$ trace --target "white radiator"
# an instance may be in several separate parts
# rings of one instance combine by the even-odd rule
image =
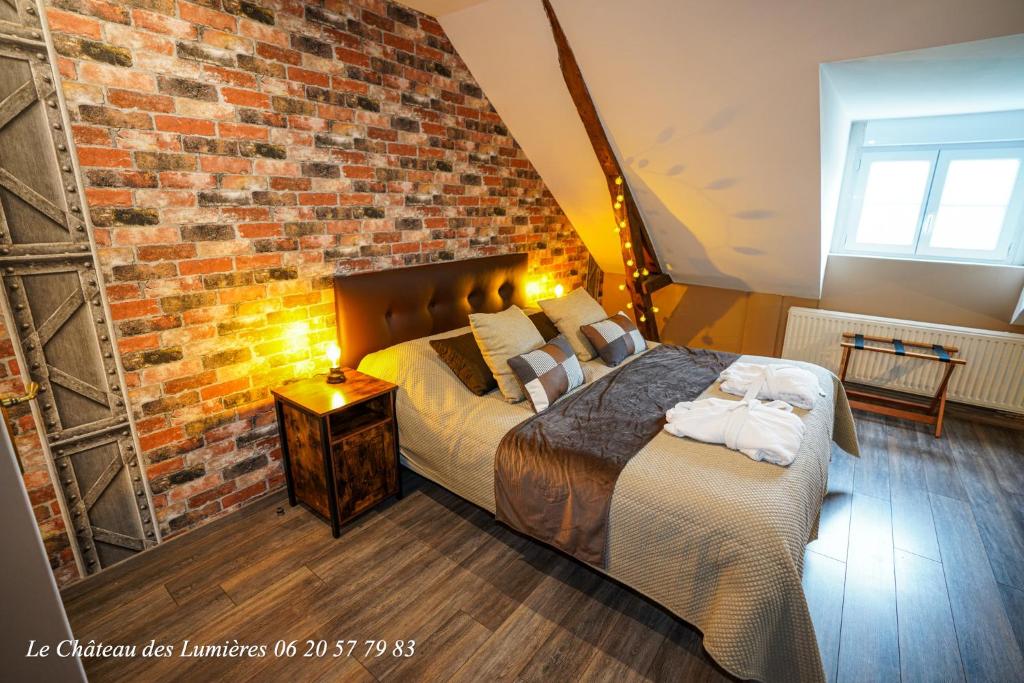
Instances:
[[[948,398],[953,401],[1024,414],[1024,335],[797,307],[789,310],[782,357],[812,362],[838,373],[841,356],[841,333],[848,332],[958,347],[967,364],[953,372]],[[851,381],[919,395],[933,395],[944,367],[941,363],[870,352],[853,351],[847,377]]]

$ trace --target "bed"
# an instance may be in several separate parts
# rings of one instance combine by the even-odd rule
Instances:
[[[833,440],[849,451],[857,451],[852,419],[841,385],[832,374],[814,365],[804,365],[817,375],[823,394],[810,411],[799,411],[807,429],[795,462],[788,469],[757,462],[724,448],[659,433],[626,464],[615,485],[608,517],[606,563],[598,569],[651,598],[703,632],[703,646],[720,665],[736,677],[768,681],[825,680],[801,579],[804,545],[815,537]],[[524,254],[494,257],[335,278],[339,333],[349,363],[399,386],[397,406],[403,464],[482,508],[495,512],[495,454],[504,435],[533,415],[528,403],[508,404],[496,391],[479,398],[466,389],[428,344],[430,339],[464,333],[470,312],[495,312],[524,301],[527,262]],[[587,387],[613,370],[596,360],[583,363]],[[744,361],[771,363],[778,360],[747,356]],[[713,384],[703,394],[726,396]]]

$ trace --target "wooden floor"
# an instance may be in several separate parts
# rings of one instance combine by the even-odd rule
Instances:
[[[114,643],[145,643],[266,644],[271,650],[276,640],[299,641],[297,657],[86,660],[90,680],[291,680],[546,680],[729,680],[701,651],[699,634],[644,599],[584,567],[499,526],[486,513],[430,483],[409,474],[407,498],[367,515],[334,541],[323,523],[277,496],[157,548],[68,590],[65,599],[76,638]],[[860,460],[835,452],[819,538],[809,546],[804,581],[830,681],[1020,681],[1024,632],[1024,433],[953,420],[944,439],[934,440],[923,427],[868,415],[857,415],[863,454]],[[302,657],[306,640],[360,640],[351,657]],[[413,657],[366,656],[362,640],[416,640]]]

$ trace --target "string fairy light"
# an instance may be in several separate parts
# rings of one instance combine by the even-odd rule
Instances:
[[[634,268],[635,264],[635,256],[632,252],[634,244],[627,238],[622,244],[626,258],[625,263],[628,268]],[[624,211],[625,192],[621,189],[616,192],[613,208],[617,212]],[[622,230],[628,227],[627,217],[623,214],[617,214],[618,221],[614,230],[616,235],[620,235]],[[649,270],[645,267],[633,269],[632,276],[634,280],[639,280],[641,274],[645,277],[649,275]],[[615,186],[622,188],[624,181],[621,175],[615,177],[614,182]],[[647,319],[646,314],[641,311],[637,319],[641,323],[645,323]],[[624,291],[628,288],[626,283],[622,283],[618,285],[619,291]],[[631,310],[635,307],[631,301],[626,303],[626,308]],[[656,306],[651,306],[651,312],[657,314],[660,309]]]

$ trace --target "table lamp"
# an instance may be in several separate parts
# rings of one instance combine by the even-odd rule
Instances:
[[[325,381],[332,384],[341,383],[346,382],[346,377],[340,365],[341,350],[337,344],[332,342],[326,349],[326,354],[330,361],[331,365],[329,372]]]

